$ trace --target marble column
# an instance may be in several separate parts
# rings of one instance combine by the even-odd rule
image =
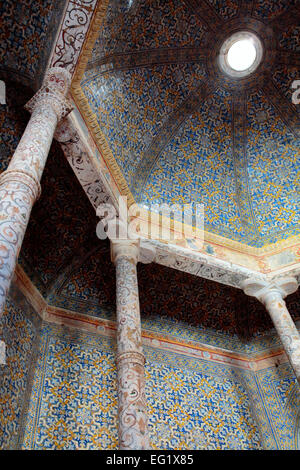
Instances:
[[[70,74],[59,66],[48,70],[41,88],[24,107],[31,113],[31,117],[17,148],[6,171],[1,174],[0,179],[0,318],[4,310],[6,297],[17,261],[33,204],[41,193],[40,182],[57,123],[72,110],[71,106],[66,97],[70,84]]]
[[[111,256],[116,268],[116,295],[117,317],[117,364],[118,396],[118,413],[119,449],[126,450],[141,450],[150,449],[147,426],[148,419],[145,395],[144,358],[141,337],[141,328],[137,272],[137,264],[139,253],[139,241],[129,240],[111,241]]]
[[[264,304],[271,318],[280,338],[288,358],[297,378],[297,379],[300,384],[300,335],[289,313],[284,300],[286,296],[296,291],[298,287],[298,284],[295,278],[283,278],[269,283],[259,280],[247,279],[249,280],[244,281],[242,287],[247,295],[254,296]]]

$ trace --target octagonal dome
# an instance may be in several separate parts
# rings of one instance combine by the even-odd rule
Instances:
[[[143,207],[156,203],[180,204],[199,203],[205,206],[205,231],[258,248],[299,234],[299,107],[292,101],[292,82],[299,77],[299,10],[296,0],[260,0],[253,2],[210,0],[199,2],[192,0],[130,0],[123,2],[111,0],[81,83],[82,89],[95,116],[101,133],[134,200]],[[220,66],[220,51],[225,40],[239,31],[248,31],[256,36],[262,45],[262,57],[254,72],[241,77],[231,77]]]

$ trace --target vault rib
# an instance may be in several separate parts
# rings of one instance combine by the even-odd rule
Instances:
[[[104,74],[111,73],[117,70],[127,70],[158,65],[163,65],[194,62],[204,62],[208,54],[208,49],[201,47],[177,47],[173,48],[166,48],[152,49],[137,51],[132,51],[124,53],[109,54],[102,58],[89,63],[86,70],[92,70],[97,69],[97,73]]]
[[[256,224],[251,202],[249,182],[248,178],[247,145],[247,95],[244,91],[233,95],[232,104],[232,148],[234,168],[236,187],[236,199],[241,221],[242,224],[249,237],[253,238],[259,236],[259,233]]]

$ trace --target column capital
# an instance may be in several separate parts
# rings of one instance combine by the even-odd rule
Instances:
[[[118,219],[110,219],[107,224],[108,228],[106,232],[111,242],[111,260],[115,263],[118,257],[122,256],[133,259],[134,263],[140,262],[144,264],[150,263],[154,260],[156,252],[155,248],[145,241],[137,237],[132,239],[128,233],[128,228],[125,223]]]
[[[244,291],[246,295],[255,297],[265,305],[267,301],[278,298],[283,299],[287,296],[295,292],[298,288],[298,283],[295,277],[285,277],[267,281],[267,280],[251,278],[246,280],[242,282],[241,287]]]
[[[144,264],[148,264],[154,261],[156,251],[153,247],[143,241],[139,239],[134,240],[128,239],[111,239],[111,259],[114,264],[120,256],[126,257],[132,259],[135,263],[140,262]]]
[[[111,239],[111,259],[114,264],[120,257],[130,258],[136,265],[138,261],[140,248],[140,244],[139,240],[121,239]]]
[[[60,67],[52,67],[46,73],[42,86],[24,107],[31,113],[43,105],[48,104],[54,109],[58,120],[59,121],[72,111],[72,104],[66,97],[68,93],[71,82],[71,76],[67,70]]]

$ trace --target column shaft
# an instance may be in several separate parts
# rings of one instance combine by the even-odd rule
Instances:
[[[264,303],[270,315],[277,332],[280,338],[286,353],[299,383],[300,383],[300,335],[289,313],[284,300],[279,292],[271,292],[265,295]]]
[[[67,114],[70,110],[70,106],[65,97],[69,86],[69,77],[67,72],[61,68],[53,68],[48,71],[43,86],[26,106],[32,114],[28,124],[8,167],[0,176],[0,317],[4,309],[6,298],[17,261],[33,204],[40,193],[40,181],[58,120]]]
[[[149,449],[149,443],[147,427],[148,418],[147,414],[145,392],[144,361],[141,339],[141,328],[136,263],[133,259],[125,256],[120,256],[115,260],[116,268],[117,319],[117,359],[118,389],[119,433],[119,445],[120,449],[134,449],[138,450],[143,449]]]
[[[300,335],[289,313],[285,303],[284,298],[296,291],[298,288],[298,283],[295,277],[286,277],[276,278],[270,281],[262,279],[249,278],[243,281],[241,285],[246,294],[255,297],[264,304],[273,322],[298,381],[300,384]]]

